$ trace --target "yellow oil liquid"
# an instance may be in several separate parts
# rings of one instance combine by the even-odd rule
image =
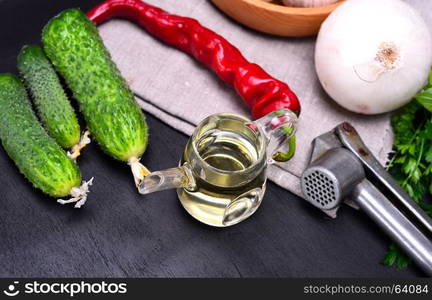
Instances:
[[[213,130],[203,136],[197,141],[195,141],[199,155],[207,164],[218,170],[227,171],[227,175],[215,176],[212,180],[212,184],[196,175],[195,177],[197,189],[193,191],[189,191],[185,189],[178,189],[178,195],[181,202],[185,209],[194,217],[200,221],[209,225],[222,227],[235,224],[251,215],[258,207],[262,199],[264,193],[266,177],[264,168],[250,181],[237,186],[230,181],[235,179],[231,174],[235,174],[237,179],[241,178],[242,171],[245,171],[259,159],[259,155],[256,143],[250,136],[226,129],[224,130]],[[185,151],[181,164],[189,160]]]

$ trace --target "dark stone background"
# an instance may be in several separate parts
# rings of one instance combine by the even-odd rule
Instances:
[[[387,268],[379,263],[387,249],[389,240],[364,214],[347,207],[342,208],[337,220],[331,220],[303,200],[270,182],[263,204],[256,214],[246,221],[231,228],[220,229],[202,225],[187,214],[177,200],[175,191],[167,191],[143,197],[136,192],[128,166],[110,159],[93,142],[78,161],[85,179],[95,176],[88,204],[81,210],[59,205],[52,199],[35,190],[18,171],[1,148],[0,155],[0,277],[50,276],[89,277],[316,277],[410,277],[423,275],[415,266],[402,270]],[[85,11],[101,1],[49,0],[0,0],[0,72],[16,72],[16,55],[24,44],[39,43],[41,29],[52,16],[69,7],[80,7]],[[187,140],[186,136],[167,126],[152,116],[147,116],[150,129],[150,145],[142,161],[152,170],[175,166]]]

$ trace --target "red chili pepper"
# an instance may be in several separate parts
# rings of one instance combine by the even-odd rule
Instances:
[[[195,19],[169,14],[161,9],[138,0],[107,0],[87,13],[88,18],[98,25],[112,18],[123,18],[131,21],[139,25],[152,35],[160,40],[189,54],[212,70],[224,81],[233,86],[244,101],[252,110],[253,118],[259,118],[271,112],[281,109],[289,109],[298,115],[300,111],[300,104],[297,97],[287,84],[272,77],[259,66],[246,60],[238,49],[221,36],[203,26]],[[285,161],[291,158],[295,150],[295,140],[293,137],[290,141],[289,153],[280,153],[276,160]]]
[[[156,38],[189,54],[214,71],[223,81],[234,86],[239,95],[252,110],[253,118],[259,118],[273,111],[285,108],[299,114],[300,110],[300,105],[297,97],[286,84],[272,77],[259,66],[246,60],[238,49],[221,36],[203,26],[194,19],[173,15],[139,0],[107,0],[87,13],[88,18],[98,25],[112,18],[125,18],[141,26]]]

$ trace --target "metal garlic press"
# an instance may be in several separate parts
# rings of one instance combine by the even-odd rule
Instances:
[[[372,218],[428,275],[432,276],[432,220],[404,191],[381,165],[366,146],[353,126],[346,122],[339,125],[331,131],[316,137],[312,143],[313,148],[309,165],[302,174],[301,181],[301,187],[306,200],[330,216],[335,218],[339,207],[343,203],[362,210]]]

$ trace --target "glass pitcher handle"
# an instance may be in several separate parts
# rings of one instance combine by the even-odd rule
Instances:
[[[267,160],[270,164],[275,162],[275,157],[281,152],[277,151],[284,145],[288,145],[288,147],[296,147],[287,141],[293,138],[297,127],[297,123],[298,119],[295,113],[287,109],[282,109],[270,113],[259,119],[254,121],[255,124],[261,127],[267,140]],[[295,149],[288,149],[289,153]]]

